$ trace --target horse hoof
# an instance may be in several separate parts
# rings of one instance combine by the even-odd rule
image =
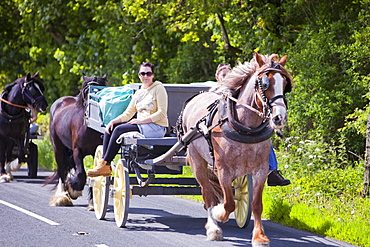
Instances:
[[[12,180],[10,176],[5,174],[6,175],[2,175],[0,178],[0,183],[8,183]]]
[[[269,247],[270,245],[270,243],[268,242],[252,242],[252,247]]]
[[[49,204],[51,206],[73,206],[73,204],[71,200],[68,196],[64,195],[60,196],[61,195],[59,195],[51,197]]]
[[[214,225],[213,226],[209,226],[207,223],[206,227],[207,231],[207,240],[214,241],[219,241],[223,240],[222,229]]]
[[[68,190],[69,196],[72,198],[70,199],[76,200],[77,198],[82,196],[82,191],[73,190],[70,186],[68,186]]]
[[[89,200],[89,203],[87,207],[87,211],[94,211],[94,206],[92,200]]]

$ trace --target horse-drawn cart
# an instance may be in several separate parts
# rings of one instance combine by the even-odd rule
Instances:
[[[183,145],[200,133],[196,128],[186,133],[180,141],[173,131],[184,103],[187,99],[201,91],[208,91],[210,86],[204,83],[196,83],[192,84],[164,84],[168,94],[168,115],[170,127],[169,133],[163,138],[142,138],[134,133],[125,133],[121,139],[120,159],[114,165],[114,177],[100,177],[90,178],[90,185],[93,189],[93,198],[95,214],[98,219],[104,219],[107,211],[109,196],[113,198],[115,220],[118,227],[124,227],[128,218],[129,200],[134,195],[144,196],[151,195],[201,195],[201,189],[194,177],[175,176],[182,174],[183,166],[187,165],[186,160],[186,147]],[[247,176],[234,180],[234,199],[236,203],[235,216],[238,227],[244,227],[248,225],[251,215],[252,187],[252,175]],[[88,98],[87,122],[89,127],[101,133],[105,131],[103,124],[99,103],[100,97],[97,93],[106,87],[90,86]],[[103,154],[102,145],[95,151],[94,166],[97,165]],[[137,90],[140,84],[129,84],[133,91]],[[165,178],[156,177],[157,174],[168,174]]]
[[[36,178],[38,170],[38,146],[33,140],[41,139],[44,137],[36,133],[39,125],[35,124],[31,124],[31,126],[27,127],[27,131],[25,134],[25,139],[21,141],[14,146],[12,150],[12,155],[11,159],[12,161],[7,164],[7,169],[12,170],[18,170],[23,163],[27,163],[28,173],[29,178]]]

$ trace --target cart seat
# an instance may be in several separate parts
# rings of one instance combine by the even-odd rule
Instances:
[[[153,146],[157,145],[164,146],[172,146],[176,144],[178,140],[178,138],[176,137],[165,137],[161,138],[126,138],[124,139],[124,143],[121,145],[144,145]]]

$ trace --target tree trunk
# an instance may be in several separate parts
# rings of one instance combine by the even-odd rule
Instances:
[[[366,148],[365,153],[366,157],[365,162],[364,180],[364,184],[363,197],[365,197],[369,195],[369,190],[370,172],[370,115],[368,115],[367,125],[366,134]]]
[[[222,14],[218,13],[217,12],[217,16],[219,20],[222,32],[222,38],[224,42],[224,47],[226,51],[231,52],[235,54],[239,54],[242,53],[242,50],[238,48],[231,45],[229,39],[227,31],[225,25],[224,19]]]

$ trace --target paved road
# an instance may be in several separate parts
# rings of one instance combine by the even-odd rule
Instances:
[[[236,226],[235,220],[231,218],[229,222],[222,224],[225,240],[218,242],[206,241],[204,225],[206,221],[206,213],[201,204],[178,197],[166,196],[152,196],[144,197],[134,196],[130,202],[129,217],[125,228],[115,227],[112,200],[110,199],[108,212],[105,220],[97,220],[93,212],[86,211],[87,202],[85,193],[83,198],[74,201],[75,207],[48,207],[49,198],[54,194],[50,191],[53,185],[43,186],[44,176],[49,176],[50,172],[39,172],[40,179],[29,179],[25,176],[26,170],[22,167],[20,171],[15,172],[15,182],[0,184],[0,246],[33,246],[42,247],[47,246],[60,247],[64,246],[73,247],[96,246],[103,247],[128,246],[132,247],[161,246],[177,247],[188,246],[203,247],[212,246],[251,246],[251,235],[253,220],[247,228],[241,229]],[[353,246],[353,245],[280,225],[264,219],[265,230],[271,241],[271,247],[292,247]]]

